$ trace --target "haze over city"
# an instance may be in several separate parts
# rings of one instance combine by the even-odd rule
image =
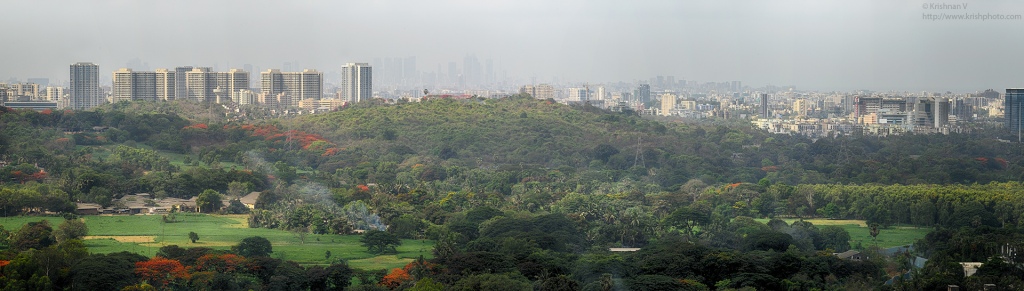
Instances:
[[[646,1],[634,2],[612,1],[374,1],[370,2],[274,1],[151,2],[147,1],[6,1],[6,11],[16,11],[0,18],[8,43],[0,49],[0,80],[42,77],[56,82],[67,81],[68,64],[85,61],[99,64],[102,77],[137,58],[153,69],[186,65],[213,66],[224,70],[248,64],[264,69],[281,68],[285,62],[326,72],[338,71],[345,62],[367,62],[380,57],[416,57],[419,71],[433,71],[468,55],[494,60],[495,76],[525,83],[555,80],[569,82],[605,82],[643,80],[659,74],[700,81],[740,80],[749,85],[790,85],[809,90],[971,91],[1021,86],[1019,49],[1024,43],[1018,36],[1024,25],[1024,4],[1011,1],[975,1],[956,4],[906,1]],[[1016,15],[1016,19],[926,19],[928,13]]]

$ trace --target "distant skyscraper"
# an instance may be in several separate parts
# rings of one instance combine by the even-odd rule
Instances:
[[[164,69],[159,69],[154,72],[137,72],[127,68],[123,68],[113,73],[113,82],[111,90],[112,100],[114,102],[137,100],[158,101],[166,101],[175,99],[175,72]]]
[[[449,62],[448,65],[448,73],[447,77],[448,79],[448,83],[451,85],[458,84],[460,80],[460,77],[457,71],[457,66],[455,62]]]
[[[254,71],[253,66],[250,64],[244,64],[242,68],[244,68],[242,69],[250,74],[249,79],[251,81],[256,77],[252,75],[257,72],[259,71]]]
[[[87,109],[97,106],[101,103],[100,91],[98,81],[99,74],[97,64],[81,62],[70,65],[70,100],[69,104],[71,108],[76,110]]]
[[[416,57],[406,57],[404,61],[403,74],[403,85],[414,85],[419,83],[420,74],[417,67]]]
[[[180,67],[175,67],[175,96],[178,98],[185,99],[188,95],[186,84],[187,79],[186,74],[194,69],[192,66],[184,66]]]
[[[279,70],[272,69],[261,73],[261,93],[266,93],[275,96],[282,93],[288,95],[292,104],[279,104],[279,106],[298,106],[299,101],[309,99],[321,99],[323,88],[323,74],[314,70],[307,69],[300,72],[282,72]]]
[[[761,93],[760,95],[761,117],[766,119],[770,118],[769,104],[768,101],[769,95],[766,93]]]
[[[651,86],[648,84],[640,84],[634,92],[633,97],[639,102],[648,105],[651,103]]]
[[[481,84],[482,67],[479,61],[475,55],[468,55],[464,58],[463,67],[463,80],[467,85],[471,86],[475,86]]]
[[[49,101],[56,101],[58,102],[63,101],[65,93],[63,87],[56,87],[50,86],[52,87],[46,87],[46,99]]]
[[[485,62],[485,81],[488,85],[492,84],[496,81],[495,78],[494,70],[493,65],[493,60],[491,59],[486,59]]]
[[[238,99],[237,103],[241,105],[248,105],[256,103],[256,96],[253,91],[249,90],[240,90],[238,94]]]
[[[676,101],[677,95],[670,93],[665,93],[660,96],[661,106],[660,115],[665,116],[670,116],[672,111],[676,106]]]
[[[949,119],[950,107],[950,103],[948,99],[943,97],[934,97],[933,100],[934,106],[933,108],[934,114],[933,118],[934,122],[933,127],[938,128],[948,125]]]
[[[345,100],[352,102],[358,102],[366,100],[370,100],[373,96],[372,87],[372,68],[366,63],[347,63],[342,70],[342,95]]]
[[[930,127],[934,124],[935,117],[934,112],[934,102],[929,98],[921,98],[916,100],[913,104],[913,113],[912,111],[914,126],[917,128],[922,129]]]
[[[1011,89],[1006,89],[1006,93],[1004,99],[1004,126],[1011,134],[1016,135],[1019,143],[1022,139],[1022,127],[1024,127],[1024,89],[1020,88],[1013,88]]]
[[[196,68],[186,73],[186,93],[185,97],[189,100],[200,102],[210,102],[223,103],[238,99],[239,90],[249,90],[249,74],[243,70],[237,69],[232,69],[228,72],[213,72],[208,68]]]
[[[574,101],[589,101],[589,88],[568,88],[567,91],[568,97],[567,95],[567,100]]]
[[[973,108],[972,104],[968,103],[963,97],[955,99],[952,103],[952,114],[956,117],[958,122],[969,121],[973,119]]]
[[[49,86],[49,79],[47,78],[27,78],[26,82],[30,83],[39,84],[40,88],[45,88]]]
[[[126,63],[126,68],[136,71],[148,71],[149,69],[149,63],[145,62],[139,58],[133,58]]]
[[[378,70],[384,70],[376,72],[378,77],[386,77],[386,80],[377,80],[379,81],[384,81],[377,84],[386,84],[391,86],[394,88],[401,84],[403,76],[403,59],[398,57],[394,58],[387,58],[384,60],[385,64],[384,68],[378,68]]]
[[[805,99],[798,99],[794,101],[793,105],[793,109],[794,113],[798,116],[805,116],[808,110],[808,101]]]

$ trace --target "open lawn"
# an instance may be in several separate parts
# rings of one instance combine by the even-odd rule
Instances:
[[[841,227],[849,233],[851,238],[850,242],[851,246],[856,248],[858,241],[863,247],[867,247],[876,244],[880,247],[887,248],[912,244],[923,237],[933,229],[929,228],[923,228],[907,226],[894,226],[885,229],[881,229],[877,238],[873,241],[870,235],[870,230],[867,226],[866,222],[862,220],[840,220],[818,219],[803,219],[817,226],[821,226],[832,225]],[[767,223],[769,219],[757,219],[758,222]],[[784,219],[788,223],[792,223],[798,219]]]
[[[403,244],[397,248],[398,254],[378,256],[368,253],[359,241],[360,235],[307,235],[303,243],[297,234],[287,231],[247,227],[247,215],[213,215],[178,213],[178,223],[163,223],[160,215],[108,216],[83,216],[89,229],[86,245],[92,253],[107,253],[123,251],[135,252],[147,256],[154,256],[160,247],[167,245],[178,245],[182,247],[208,247],[216,249],[228,249],[246,237],[259,236],[267,238],[273,245],[272,257],[295,261],[301,264],[326,264],[339,258],[347,261],[353,268],[366,269],[399,268],[421,255],[430,259],[433,242],[428,240],[403,240]],[[46,219],[55,229],[64,219],[59,217],[0,217],[0,225],[9,230],[15,231],[26,223]],[[188,240],[188,232],[196,232],[200,238],[195,244]],[[331,259],[324,258],[327,251],[331,251]]]

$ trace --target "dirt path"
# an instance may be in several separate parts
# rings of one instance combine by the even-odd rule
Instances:
[[[155,236],[85,236],[84,238],[85,240],[102,239],[113,239],[119,242],[128,243],[146,243],[155,242]]]

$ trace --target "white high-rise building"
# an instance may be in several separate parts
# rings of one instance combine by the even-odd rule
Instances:
[[[281,72],[280,70],[272,69],[261,73],[261,93],[267,93],[272,96],[275,96],[282,93],[288,95],[292,104],[279,104],[279,106],[298,106],[299,101],[310,99],[317,100],[322,97],[323,85],[323,74],[315,70],[307,69],[300,72]]]
[[[567,100],[572,101],[587,101],[590,99],[589,96],[590,93],[588,88],[567,88]]]
[[[100,95],[100,90],[98,82],[98,65],[91,63],[80,62],[70,65],[70,74],[69,103],[71,108],[77,110],[93,108],[99,105],[103,100]]]
[[[249,90],[249,74],[243,70],[239,69],[232,69],[228,72],[212,72],[210,68],[194,68],[193,70],[186,73],[186,99],[198,102],[212,102],[223,103],[238,99],[239,90]]]
[[[65,97],[65,91],[63,87],[56,87],[52,86],[50,87],[46,87],[45,92],[46,90],[46,100],[49,101],[57,101],[57,102],[61,101],[66,98]]]
[[[670,93],[666,93],[660,95],[661,106],[660,115],[665,116],[670,116],[672,112],[676,106],[676,101],[677,95]]]
[[[137,72],[127,68],[123,68],[113,73],[113,82],[111,90],[111,96],[112,102],[130,101],[133,100],[162,101],[174,100],[176,96],[175,87],[175,72],[164,69],[159,69],[154,72]]]
[[[366,63],[347,63],[342,70],[342,95],[343,99],[353,103],[371,99],[373,97],[372,86],[372,68]]]
[[[240,90],[238,94],[238,98],[237,103],[241,105],[246,105],[255,104],[256,102],[256,95],[253,91],[249,90]]]
[[[186,79],[187,80],[186,74],[195,68],[191,66],[184,66],[180,67],[175,67],[175,96],[178,98],[185,98],[188,96],[187,85]]]
[[[793,104],[793,109],[794,113],[798,116],[806,116],[806,114],[808,110],[808,101],[805,99],[796,99]]]

